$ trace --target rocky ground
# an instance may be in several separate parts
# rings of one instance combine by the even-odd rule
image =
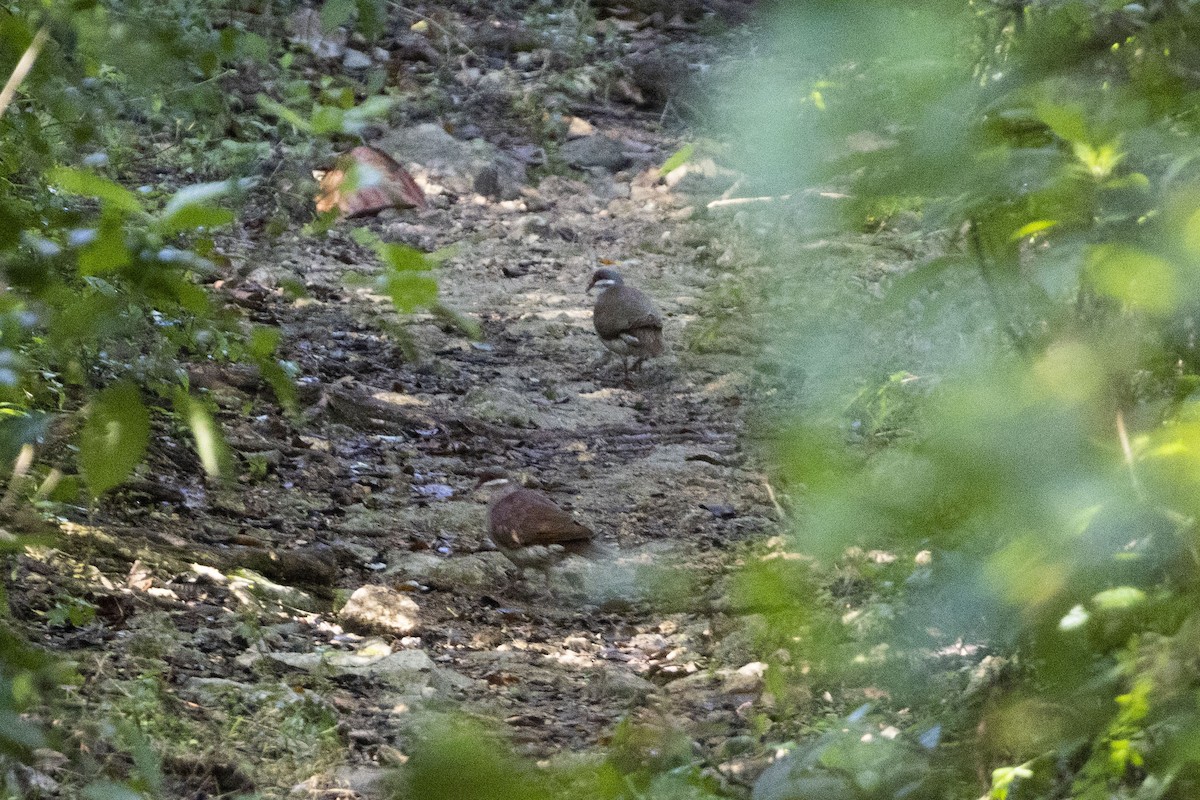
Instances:
[[[20,558],[10,586],[14,615],[35,637],[76,661],[82,680],[72,703],[89,718],[118,720],[115,739],[136,754],[136,732],[189,743],[169,749],[163,767],[175,797],[254,791],[266,796],[369,797],[381,769],[400,763],[429,715],[458,711],[499,726],[528,756],[550,758],[609,745],[622,719],[684,741],[682,762],[699,762],[731,794],[744,792],[763,765],[764,668],[722,598],[725,579],[747,550],[782,529],[780,508],[748,432],[747,411],[774,379],[731,287],[747,275],[731,271],[732,248],[749,234],[740,206],[708,206],[734,179],[694,165],[665,180],[657,168],[692,135],[662,96],[662,68],[645,77],[647,53],[676,47],[685,66],[716,58],[721,40],[704,38],[698,27],[728,10],[697,2],[700,16],[603,16],[617,40],[628,44],[617,63],[628,94],[554,110],[567,132],[554,156],[566,162],[560,173],[533,180],[512,125],[489,126],[468,108],[454,137],[442,125],[419,121],[379,132],[377,143],[409,166],[430,197],[430,207],[339,224],[326,238],[303,235],[299,224],[270,241],[251,223],[220,243],[228,262],[215,291],[248,322],[280,326],[283,356],[297,364],[301,412],[287,418],[252,369],[217,363],[188,364],[192,386],[211,394],[243,477],[232,487],[206,482],[188,443],[162,428],[147,466],[126,490],[93,511],[61,509],[65,539]],[[483,500],[472,491],[480,468],[504,466],[573,511],[615,549],[611,560],[569,559],[548,571],[519,570],[486,541]],[[625,383],[616,362],[603,363],[584,287],[599,264],[615,264],[664,311],[668,352]],[[437,274],[445,311],[397,317],[386,299],[347,273],[376,274],[375,256],[348,236],[356,225],[427,252],[454,247]],[[485,105],[509,84],[548,79],[542,50],[513,46],[511,31],[478,18],[472,49],[491,54],[456,71],[459,91]],[[120,772],[125,755],[97,746],[91,756]],[[42,777],[69,785],[65,765],[45,763]]]

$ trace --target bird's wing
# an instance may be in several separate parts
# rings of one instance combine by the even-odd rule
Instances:
[[[662,319],[652,302],[643,292],[632,287],[620,286],[609,289],[598,298],[594,312],[594,322],[597,332],[602,338],[611,339],[638,328],[662,328]]]
[[[592,531],[578,522],[569,514],[548,498],[536,492],[523,489],[505,497],[497,504],[492,514],[491,535],[498,544],[523,546],[585,540],[592,537]]]

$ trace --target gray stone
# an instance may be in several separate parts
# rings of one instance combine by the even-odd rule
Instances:
[[[526,180],[526,169],[524,164],[482,139],[463,141],[451,136],[439,124],[427,123],[422,125],[390,131],[375,144],[402,163],[413,165],[413,175],[423,176],[431,186],[440,186],[455,194],[475,194],[477,181],[488,195],[506,199],[517,199]]]
[[[428,581],[430,575],[434,573],[444,559],[428,552],[392,551],[385,556],[385,560],[390,564],[383,574],[389,576],[395,576],[401,579],[413,579],[423,583]]]
[[[561,147],[560,155],[570,165],[580,168],[597,167],[610,170],[617,170],[629,163],[630,159],[621,143],[615,139],[604,135],[593,135],[570,140]]]
[[[376,561],[379,555],[379,549],[348,540],[340,540],[331,544],[331,548],[341,563],[347,563],[361,566]]]
[[[738,178],[738,174],[717,164],[711,157],[683,164],[668,173],[664,178],[664,182],[669,188],[682,193],[701,195],[719,195],[728,189]]]
[[[381,767],[359,766],[345,766],[337,768],[333,780],[335,788],[349,790],[357,797],[366,798],[380,798],[385,796],[386,792],[383,783],[390,771]]]
[[[278,708],[299,704],[315,704],[328,708],[328,703],[321,697],[312,693],[300,694],[285,683],[265,684],[250,684],[222,678],[191,677],[183,687],[183,693],[205,707],[222,707],[231,701],[238,702],[251,706],[263,706],[268,705]]]
[[[388,510],[369,509],[361,505],[353,505],[345,508],[344,515],[340,521],[335,522],[332,526],[336,532],[350,537],[369,536],[384,536],[392,533],[395,529],[394,513]]]
[[[371,66],[373,62],[370,56],[360,51],[349,48],[345,50],[342,60],[343,66],[348,69],[355,70],[365,69]]]
[[[615,667],[604,670],[588,683],[588,693],[594,696],[615,697],[630,700],[641,700],[648,696],[657,692],[659,688],[654,684],[629,670]]]
[[[273,601],[283,606],[306,611],[315,611],[319,609],[319,603],[309,594],[296,588],[275,583],[253,570],[243,568],[235,570],[228,575],[230,591],[242,604],[254,608],[261,609],[265,607],[264,601]]]
[[[717,678],[710,673],[701,671],[683,677],[666,684],[666,691],[670,694],[684,694],[699,693],[712,688],[717,683]]]
[[[345,51],[345,45],[348,40],[348,33],[344,27],[339,27],[331,32],[325,32],[319,11],[312,8],[301,8],[289,18],[287,26],[290,41],[307,47],[317,58],[332,59],[341,57]]]
[[[271,652],[266,654],[267,658],[294,669],[309,671],[321,670],[335,676],[351,676],[372,678],[386,683],[403,695],[415,697],[437,696],[456,689],[460,689],[473,685],[471,679],[445,668],[438,668],[424,651],[415,649],[392,652],[385,646],[369,646],[357,652],[329,651],[318,653]]]
[[[274,265],[262,265],[251,270],[246,276],[247,280],[266,288],[271,289],[284,285],[303,285],[303,281],[297,273],[285,267]]]
[[[440,559],[436,569],[429,577],[430,584],[463,588],[487,589],[502,585],[508,580],[513,564],[500,553],[488,551],[455,558]]]
[[[535,407],[526,396],[505,388],[489,386],[476,388],[468,391],[464,398],[464,403],[471,414],[486,422],[493,422],[516,427],[537,427],[537,415]]]

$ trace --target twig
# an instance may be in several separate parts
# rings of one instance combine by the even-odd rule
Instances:
[[[764,478],[763,482],[769,498],[779,519],[783,521],[787,519],[787,514],[785,510],[778,501],[774,490],[769,480]]]
[[[1118,409],[1116,413],[1116,427],[1119,440],[1129,473],[1132,486],[1139,496],[1143,495],[1142,489],[1135,470],[1134,458],[1122,410]]]
[[[779,202],[791,199],[791,194],[776,196],[766,196],[739,198],[722,198],[711,201],[707,204],[708,209],[725,206],[729,206],[756,203],[775,202]]]
[[[17,495],[27,473],[32,464],[34,456],[34,449],[32,444],[26,443],[22,447],[15,461],[10,479],[4,495],[0,502],[0,516],[5,516],[10,513],[16,502]]]
[[[743,177],[738,177],[722,194],[720,198],[722,200],[729,200],[735,192],[740,188],[743,183]]]
[[[21,57],[0,93],[0,118],[10,104],[19,86],[27,76],[34,64],[49,35],[48,25],[43,25]]]
[[[452,42],[463,49],[469,55],[479,58],[479,55],[468,45],[445,26],[433,19],[412,9],[406,7],[397,2],[389,2],[390,6],[398,11],[408,14],[424,22],[440,31]]]

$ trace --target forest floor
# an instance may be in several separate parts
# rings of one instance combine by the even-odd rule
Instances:
[[[10,582],[13,613],[36,639],[74,660],[82,678],[71,701],[84,719],[109,721],[135,762],[140,735],[159,743],[170,795],[376,796],[381,771],[400,763],[431,717],[455,711],[499,727],[520,752],[538,759],[588,758],[625,737],[636,759],[698,765],[728,794],[744,794],[788,730],[770,730],[779,698],[765,691],[763,653],[729,606],[729,576],[784,525],[748,415],[781,381],[752,308],[754,219],[740,206],[706,206],[718,194],[706,181],[667,186],[657,168],[694,135],[676,116],[615,99],[566,109],[623,145],[623,164],[548,175],[507,201],[467,192],[431,192],[431,208],[342,223],[324,238],[302,234],[299,222],[270,242],[249,223],[220,242],[227,262],[215,291],[250,322],[282,328],[282,356],[297,364],[302,413],[288,419],[251,370],[217,363],[187,364],[192,386],[211,392],[242,475],[232,487],[206,482],[191,448],[171,430],[160,428],[147,467],[128,488],[89,513],[64,513],[64,539],[21,558]],[[571,510],[616,550],[606,563],[571,558],[547,572],[518,570],[486,541],[484,501],[473,490],[481,468],[505,467]],[[600,263],[611,263],[654,298],[664,314],[668,353],[625,382],[617,362],[602,363],[585,286]],[[355,224],[426,251],[455,247],[438,272],[441,301],[483,331],[474,341],[442,313],[395,317],[387,299],[347,281],[347,272],[376,273],[372,254],[348,237]],[[681,59],[713,60],[717,43],[659,20],[622,28],[654,47],[663,40],[683,47]],[[363,586],[389,586],[374,624],[338,609]],[[845,709],[844,699],[807,697],[800,723]],[[119,774],[130,756],[84,742],[100,765]],[[866,238],[841,256],[848,272],[860,271]],[[73,782],[64,764],[43,763],[41,770],[65,786]],[[437,170],[409,164],[429,188]],[[474,135],[506,141],[483,125]]]

